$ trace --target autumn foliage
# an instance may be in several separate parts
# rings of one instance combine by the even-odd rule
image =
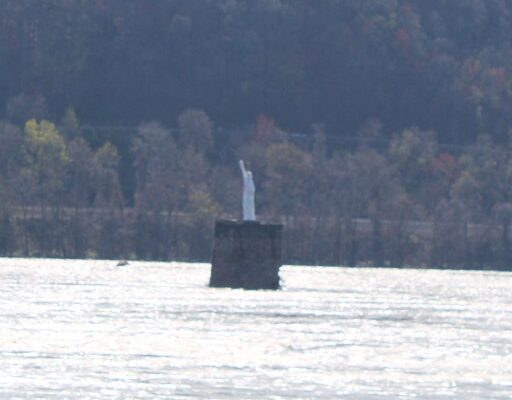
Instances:
[[[240,217],[241,180],[236,164],[242,157],[255,176],[258,216],[285,224],[285,258],[290,263],[314,264],[483,268],[511,268],[510,209],[512,202],[512,2],[505,0],[189,0],[143,1],[131,0],[5,0],[0,3],[0,237],[0,252],[7,255],[208,260],[213,219]]]

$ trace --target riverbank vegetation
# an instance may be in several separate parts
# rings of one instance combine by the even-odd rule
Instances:
[[[5,107],[0,112],[0,251],[2,255],[209,260],[213,219],[240,217],[241,180],[236,161],[242,157],[255,176],[258,217],[285,224],[284,262],[299,264],[401,266],[511,269],[512,257],[510,226],[512,219],[512,52],[512,6],[505,0],[435,0],[313,1],[259,0],[119,1],[5,0],[0,5],[0,101]]]

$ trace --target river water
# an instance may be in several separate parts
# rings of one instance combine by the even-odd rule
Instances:
[[[415,270],[282,267],[283,291],[250,291],[208,288],[209,264],[136,262],[117,268],[115,261],[87,261],[0,259],[0,399],[346,399],[512,399],[512,273]]]

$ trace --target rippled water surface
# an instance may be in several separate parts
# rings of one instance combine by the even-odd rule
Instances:
[[[210,265],[196,264],[135,262],[119,268],[114,261],[81,261],[0,259],[0,398],[5,399],[347,399],[512,399],[512,273],[285,267],[281,269],[284,290],[274,292],[207,288]]]

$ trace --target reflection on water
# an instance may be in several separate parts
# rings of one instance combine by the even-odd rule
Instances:
[[[180,399],[337,399],[512,399],[512,274],[501,273],[406,270],[346,269],[289,267],[282,268],[283,290],[276,292],[208,289],[209,266],[201,264],[134,262],[119,268],[114,261],[83,261],[0,259],[0,399]]]

